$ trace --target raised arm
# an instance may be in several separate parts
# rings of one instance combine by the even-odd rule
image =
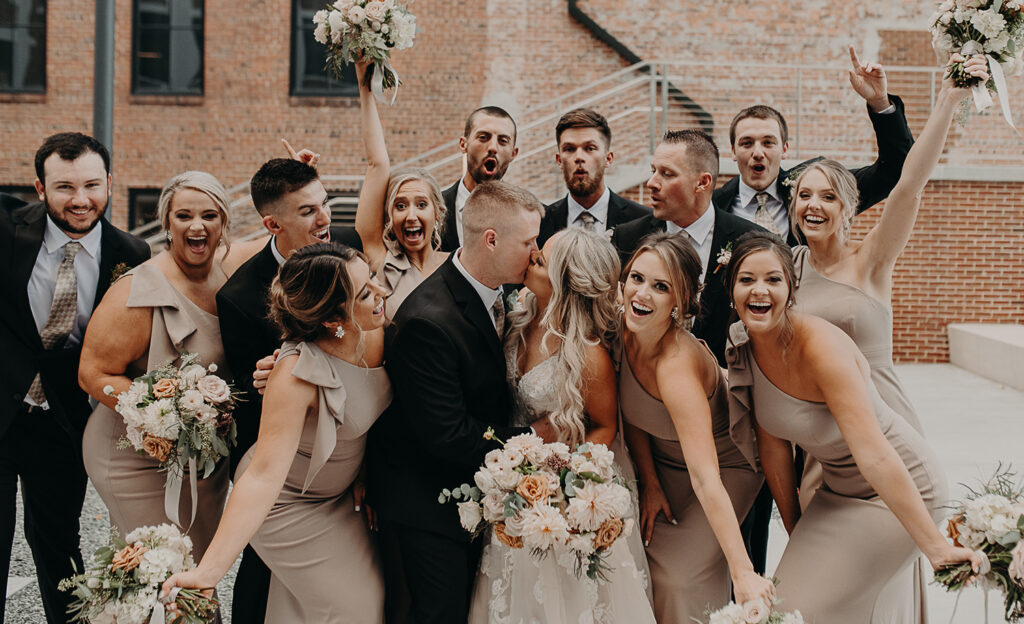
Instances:
[[[149,347],[152,322],[152,307],[126,307],[133,276],[125,276],[111,286],[91,317],[83,342],[79,371],[79,383],[83,390],[96,400],[112,409],[116,408],[117,400],[116,396],[128,389],[133,380],[125,375],[129,365],[143,356]],[[109,385],[115,390],[111,396],[105,395],[102,389]]]
[[[603,346],[596,344],[587,346],[585,375],[583,392],[584,406],[590,425],[586,434],[586,441],[610,447],[615,439],[618,427],[618,414],[617,387],[614,367],[610,356]]]
[[[901,523],[934,567],[970,560],[975,564],[981,563],[979,557],[968,549],[955,547],[942,536],[931,516],[906,466],[880,428],[867,386],[867,366],[853,342],[838,329],[822,321],[814,326],[814,339],[806,341],[804,362],[808,374],[812,376],[837,424],[860,472]]]
[[[360,126],[367,159],[367,168],[358,203],[355,224],[372,271],[377,271],[383,263],[387,249],[383,240],[386,195],[390,172],[390,160],[387,152],[383,129],[373,95],[366,85],[364,79],[369,63],[362,61],[355,63],[360,96]]]
[[[951,79],[946,78],[936,98],[933,110],[920,136],[908,155],[899,180],[889,197],[879,221],[864,239],[863,245],[858,255],[873,283],[884,288],[883,292],[889,292],[892,269],[909,240],[916,218],[922,193],[942,153],[951,123],[961,101],[969,95],[969,89],[956,88]],[[985,57],[974,57],[966,62],[965,71],[971,75],[980,77],[983,81],[988,79]],[[954,55],[951,61],[963,59],[958,55]]]
[[[198,566],[190,571],[173,575],[162,584],[164,593],[176,586],[188,588],[213,588],[230,568],[251,538],[259,528],[278,497],[294,458],[303,429],[307,408],[316,402],[316,387],[290,374],[299,357],[291,356],[279,362],[271,376],[264,400],[259,436],[254,449],[252,461],[232,491],[213,539]]]
[[[728,562],[737,604],[760,599],[766,604],[772,604],[775,592],[774,584],[755,572],[744,545],[738,519],[727,490],[721,480],[717,450],[712,430],[712,416],[702,380],[701,367],[699,358],[683,356],[664,358],[656,366],[658,389],[675,427],[694,491]]]

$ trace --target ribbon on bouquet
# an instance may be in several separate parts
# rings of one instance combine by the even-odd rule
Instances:
[[[191,498],[191,515],[188,526],[183,525],[179,518],[179,508],[184,467],[179,461],[176,469],[168,469],[165,485],[165,493],[164,502],[166,515],[173,523],[184,528],[186,532],[194,521],[197,509],[197,462],[195,457],[191,457],[188,462]]]
[[[979,549],[974,552],[981,557],[981,564],[975,578],[979,587],[983,593],[983,620],[984,624],[988,624],[988,597],[989,589],[983,577],[991,571],[991,561],[983,550]],[[952,611],[949,624],[953,624],[963,589],[957,593],[957,596]]]
[[[181,589],[180,587],[174,587],[165,598],[158,598],[155,605],[150,619],[148,624],[165,624],[165,604],[167,605],[174,604]]]
[[[961,49],[961,54],[966,57],[977,55],[984,55],[988,62],[989,70],[995,85],[995,90],[1000,102],[1001,109],[1005,119],[1018,135],[1020,134],[1013,121],[1008,95],[1008,90],[1004,74],[1000,64],[992,55],[984,53],[984,47],[980,42],[972,40],[965,43]],[[985,83],[979,81],[971,88],[976,110],[980,112],[993,105],[993,100]]]
[[[394,77],[395,83],[389,105],[393,105],[397,95],[397,89],[400,82],[399,76],[391,64],[389,58],[385,57],[382,62],[374,62],[374,74],[371,81],[371,91],[378,101],[382,102],[386,102],[383,92],[383,84],[385,72],[390,72]]]

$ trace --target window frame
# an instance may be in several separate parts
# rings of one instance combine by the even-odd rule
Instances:
[[[140,86],[139,81],[140,59],[139,54],[142,28],[140,6],[144,0],[132,0],[131,79],[131,95],[136,96],[205,96],[206,51],[205,38],[207,27],[206,0],[199,0],[202,18],[200,27],[178,27],[168,24],[167,33],[178,31],[193,32],[200,31],[200,60],[199,83],[198,89],[192,90],[185,89],[181,90],[172,89],[170,80],[165,83],[168,88],[164,90],[154,90]],[[175,70],[170,45],[168,45],[168,80]],[[170,5],[175,0],[169,0]]]
[[[128,201],[127,228],[130,232],[144,226],[159,222],[159,199],[162,189],[158,187],[132,187],[128,189]],[[156,205],[156,213],[152,220],[141,222],[136,222],[138,217],[137,203],[142,195],[152,195]]]
[[[41,0],[43,4],[43,10],[40,23],[29,22],[21,24],[13,21],[10,25],[0,25],[0,29],[9,29],[11,33],[11,57],[10,61],[11,79],[11,86],[0,85],[0,93],[17,94],[45,94],[47,90],[47,69],[48,51],[47,16],[48,4],[46,0]],[[42,77],[40,86],[25,87],[24,85],[15,85],[15,59],[17,59],[14,32],[19,31],[30,32],[38,29],[42,34],[41,46],[42,50]],[[30,21],[32,16],[30,11]]]
[[[326,47],[313,40],[313,32],[315,28],[311,20],[312,14],[308,23],[300,22],[302,8],[300,4],[303,0],[291,0],[291,16],[289,28],[289,96],[293,97],[346,98],[359,98],[358,84],[355,78],[354,66],[350,66],[346,69],[352,72],[351,81],[336,78],[326,67],[322,70],[328,84],[327,88],[298,87],[298,80],[299,62],[297,57],[298,47],[302,41],[301,35],[307,39],[301,45],[308,45],[313,44],[321,48],[320,58],[326,58]],[[304,55],[307,49],[303,47],[301,50]]]

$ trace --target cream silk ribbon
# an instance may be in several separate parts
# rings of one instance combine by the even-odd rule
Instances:
[[[1019,131],[1015,126],[1012,116],[1008,95],[1008,90],[1004,74],[1000,64],[991,54],[984,54],[984,47],[979,41],[969,41],[961,47],[961,54],[967,57],[983,54],[988,62],[990,72],[995,85],[995,90],[998,97],[1004,118],[1019,136]],[[986,84],[979,82],[972,87],[972,94],[976,109],[979,112],[988,108],[994,104]]]
[[[378,101],[386,102],[383,92],[383,83],[385,71],[389,71],[394,76],[395,84],[389,105],[393,105],[397,95],[397,91],[400,80],[398,75],[391,64],[389,58],[386,57],[382,62],[375,62],[375,70],[371,82],[371,90]]]
[[[191,498],[191,516],[187,527],[180,522],[178,511],[181,493],[183,465],[179,462],[177,470],[168,470],[165,486],[165,514],[174,524],[183,528],[186,533],[195,519],[197,508],[197,460],[193,457],[188,460],[188,464]]]

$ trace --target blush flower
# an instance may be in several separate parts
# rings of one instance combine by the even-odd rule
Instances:
[[[214,403],[222,403],[228,401],[231,397],[230,388],[224,380],[215,375],[207,375],[197,382],[197,388],[206,399]]]
[[[163,378],[153,384],[153,394],[157,399],[170,398],[174,396],[178,387],[178,382],[176,379],[168,378]]]

